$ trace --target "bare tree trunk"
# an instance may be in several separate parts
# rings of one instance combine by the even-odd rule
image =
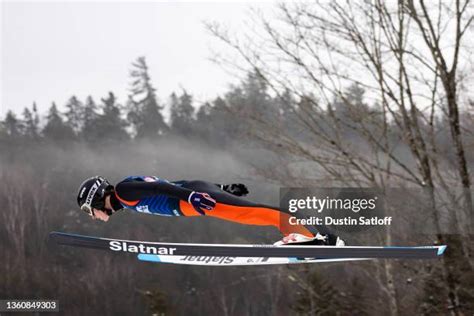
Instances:
[[[397,298],[397,294],[394,275],[392,261],[390,260],[384,260],[384,268],[386,280],[387,287],[389,295],[388,295],[390,315],[395,316],[399,315],[399,311]],[[391,233],[390,226],[388,226],[386,232],[386,244],[391,246]]]

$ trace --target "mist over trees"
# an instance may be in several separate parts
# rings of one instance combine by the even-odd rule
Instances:
[[[198,105],[186,90],[173,92],[166,101],[159,101],[145,57],[140,57],[131,64],[129,98],[119,101],[114,93],[106,91],[100,99],[72,97],[59,107],[54,101],[46,113],[38,113],[36,103],[26,107],[21,113],[7,112],[0,125],[1,169],[1,236],[0,298],[60,298],[61,309],[72,315],[82,315],[86,305],[90,314],[146,314],[183,315],[190,310],[199,315],[378,315],[382,314],[467,315],[474,313],[474,285],[472,234],[472,179],[474,132],[473,102],[462,88],[468,84],[462,72],[469,63],[469,46],[464,43],[471,32],[472,4],[468,1],[439,2],[438,8],[427,8],[423,2],[403,1],[398,3],[337,1],[312,4],[280,5],[282,29],[261,17],[260,35],[246,38],[267,40],[265,45],[245,45],[214,24],[209,24],[209,31],[235,50],[246,66],[242,82],[218,97]],[[252,200],[277,204],[278,186],[350,187],[376,187],[387,193],[393,187],[422,191],[437,228],[428,235],[413,230],[427,223],[410,223],[410,213],[405,226],[359,236],[341,233],[350,244],[384,245],[448,243],[448,251],[442,260],[429,262],[384,260],[305,267],[226,268],[163,266],[137,262],[136,258],[48,245],[47,233],[56,230],[129,239],[183,242],[271,243],[281,237],[272,228],[244,226],[205,218],[169,218],[120,213],[115,215],[107,225],[93,222],[78,211],[75,200],[78,183],[96,173],[116,181],[133,174],[151,174],[171,180],[200,179],[218,182],[249,182]],[[393,203],[389,212],[404,215]],[[443,25],[455,35],[447,38]]]

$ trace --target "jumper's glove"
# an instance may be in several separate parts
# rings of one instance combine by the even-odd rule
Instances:
[[[188,198],[188,202],[193,206],[196,211],[202,215],[205,215],[204,210],[211,211],[213,210],[216,204],[216,200],[210,197],[210,195],[206,193],[197,192],[193,191],[189,196]]]
[[[223,190],[236,196],[244,196],[248,194],[249,192],[247,188],[244,184],[239,183],[237,184],[228,184],[222,185],[222,190]]]

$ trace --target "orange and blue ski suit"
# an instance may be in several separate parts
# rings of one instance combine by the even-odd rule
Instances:
[[[298,233],[310,237],[315,235],[304,225],[291,225],[289,221],[290,215],[276,207],[253,203],[224,191],[216,184],[203,181],[178,181],[172,182],[153,176],[132,176],[126,178],[115,186],[115,193],[112,197],[112,205],[114,209],[127,208],[138,212],[166,216],[202,216],[188,201],[189,196],[193,191],[207,193],[217,201],[214,209],[209,211],[205,210],[204,215],[242,224],[250,225],[273,226],[279,229],[282,234],[286,236],[291,233]]]

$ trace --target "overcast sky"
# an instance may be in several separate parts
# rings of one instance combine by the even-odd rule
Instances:
[[[174,91],[180,92],[182,88],[194,95],[197,102],[213,98],[227,90],[229,83],[236,82],[235,78],[210,61],[211,49],[219,49],[220,45],[205,29],[202,21],[219,21],[237,29],[248,14],[250,5],[271,12],[275,1],[245,2],[176,2],[79,2],[12,2],[1,0],[1,100],[0,117],[4,117],[7,110],[12,109],[19,114],[25,106],[30,106],[36,101],[40,112],[44,113],[54,100],[61,107],[73,93],[83,100],[90,94],[98,101],[110,91],[116,92],[121,102],[125,101],[129,85],[128,74],[131,62],[139,56],[146,56],[150,67],[152,79],[161,102],[166,102],[169,95]]]

